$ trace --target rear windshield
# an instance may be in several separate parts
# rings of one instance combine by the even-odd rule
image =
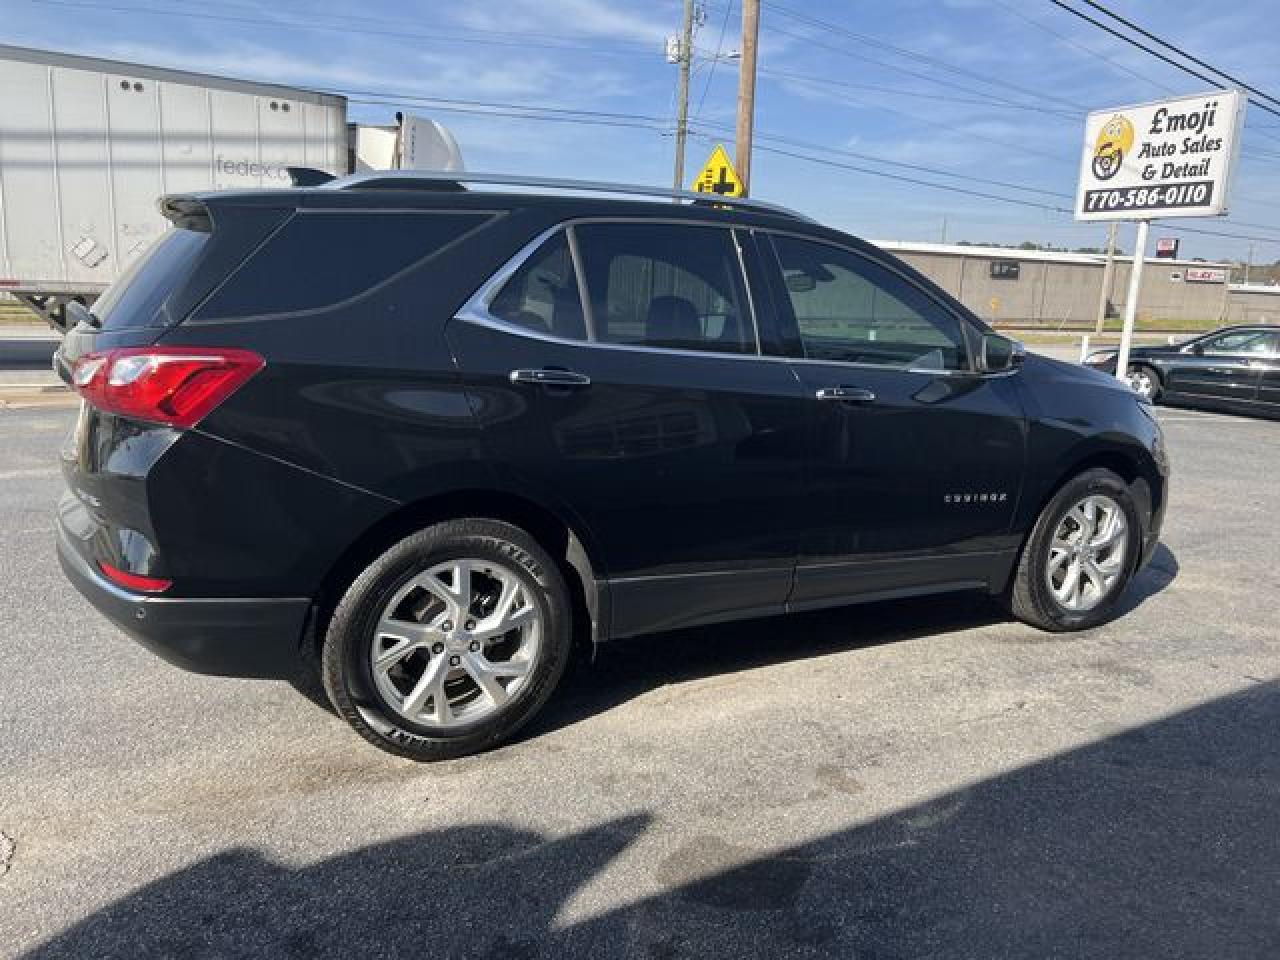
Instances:
[[[104,331],[168,325],[180,318],[170,318],[162,308],[169,294],[182,285],[190,275],[210,235],[206,233],[174,228],[165,233],[153,246],[132,264],[93,306],[93,312],[100,318]]]

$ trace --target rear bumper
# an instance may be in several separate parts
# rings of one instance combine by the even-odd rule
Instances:
[[[309,598],[170,598],[131,593],[110,582],[77,550],[73,538],[59,522],[58,553],[62,569],[74,586],[100,613],[148,649],[169,662],[190,671],[221,676],[287,678],[296,674],[302,634],[310,605]]]

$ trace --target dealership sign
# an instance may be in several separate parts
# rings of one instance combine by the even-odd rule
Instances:
[[[1226,213],[1228,182],[1238,153],[1246,100],[1238,91],[1217,91],[1193,97],[1093,112],[1087,118],[1075,212],[1076,220],[1132,220],[1165,217],[1212,216]]]

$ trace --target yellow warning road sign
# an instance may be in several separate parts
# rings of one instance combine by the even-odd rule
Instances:
[[[735,197],[743,196],[744,192],[743,184],[722,144],[716,144],[707,162],[697,176],[692,186],[693,191],[719,194],[724,196]]]

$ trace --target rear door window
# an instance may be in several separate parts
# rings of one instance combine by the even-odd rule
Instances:
[[[329,308],[358,297],[432,255],[486,221],[490,214],[393,211],[379,212],[304,211],[296,214],[236,271],[200,310],[201,318],[268,315]]]
[[[579,288],[566,235],[561,231],[546,242],[516,270],[489,304],[489,312],[496,318],[538,333],[544,333],[567,339],[580,340],[586,337],[584,317]]]
[[[122,274],[92,308],[101,321],[103,331],[110,331],[168,325],[178,318],[169,318],[162,308],[169,295],[183,285],[190,276],[211,235],[203,232],[174,228],[164,234]]]
[[[651,347],[742,354],[757,352],[755,330],[743,283],[741,268],[730,231],[722,227],[643,223],[593,223],[574,226],[590,303],[595,339],[604,342]]]

